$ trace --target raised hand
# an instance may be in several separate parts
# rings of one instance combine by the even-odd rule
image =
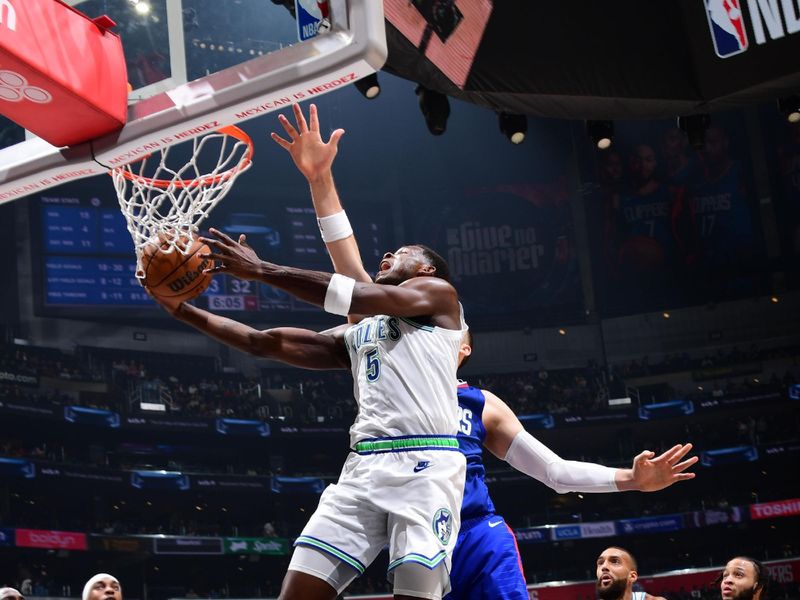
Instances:
[[[299,171],[312,183],[316,180],[330,173],[331,167],[338,150],[338,143],[344,132],[343,128],[333,131],[328,142],[324,142],[321,137],[316,104],[311,104],[309,111],[309,121],[307,122],[300,106],[296,103],[293,107],[296,125],[292,125],[288,119],[281,114],[277,117],[290,139],[286,140],[276,133],[271,133],[272,139],[289,153]]]
[[[700,460],[697,456],[682,460],[692,449],[692,444],[688,444],[678,444],[657,457],[652,451],[644,451],[634,458],[632,470],[633,489],[649,492],[660,490],[670,486],[678,482],[695,478],[695,473],[685,471]]]
[[[241,234],[237,242],[221,231],[211,228],[210,232],[216,239],[203,237],[199,238],[201,242],[206,244],[215,252],[201,254],[200,258],[209,258],[217,261],[218,265],[208,268],[203,272],[213,274],[226,273],[238,278],[246,280],[256,280],[261,274],[263,263],[256,253],[246,242],[246,236]]]

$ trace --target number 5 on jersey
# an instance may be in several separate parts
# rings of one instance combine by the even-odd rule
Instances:
[[[366,368],[365,367],[366,378],[369,383],[372,383],[378,380],[380,376],[380,371],[381,365],[379,351],[378,348],[367,351],[365,354]]]

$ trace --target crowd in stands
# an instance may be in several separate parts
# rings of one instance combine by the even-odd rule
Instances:
[[[693,358],[686,352],[665,355],[663,359],[658,362],[651,363],[649,356],[626,363],[612,366],[613,371],[618,375],[624,378],[641,377],[668,373],[725,367],[774,359],[795,357],[800,353],[800,349],[796,347],[787,347],[760,349],[757,345],[753,344],[746,349],[741,349],[736,346],[729,348],[720,348],[714,353],[709,353]]]
[[[105,376],[104,370],[94,369],[82,364],[77,356],[56,349],[20,346],[5,346],[0,349],[0,370],[26,374],[34,376],[77,381],[105,381]]]
[[[83,350],[73,356],[57,350],[7,345],[0,350],[0,368],[13,373],[26,373],[39,377],[108,383],[108,392],[83,391],[79,394],[52,387],[20,386],[9,380],[0,382],[0,396],[40,404],[70,403],[114,410],[124,414],[141,412],[142,401],[163,405],[167,413],[191,417],[280,418],[303,422],[351,422],[356,409],[352,396],[352,380],[347,372],[315,372],[287,369],[265,370],[261,377],[249,378],[222,370],[213,358],[203,357],[137,354],[133,358],[120,351]],[[744,351],[734,348],[703,357],[690,358],[687,354],[669,355],[662,361],[654,364],[646,357],[639,361],[603,368],[591,361],[584,368],[553,370],[541,369],[522,373],[488,374],[468,377],[470,384],[492,391],[505,400],[517,414],[580,414],[608,410],[608,398],[628,394],[624,381],[647,375],[751,363],[772,358],[786,358],[800,355],[798,348],[761,350],[753,346]],[[739,378],[722,376],[718,379],[701,382],[694,396],[720,396],[786,386],[798,382],[798,368],[783,373]],[[641,389],[642,403],[663,401],[676,396],[668,382]]]

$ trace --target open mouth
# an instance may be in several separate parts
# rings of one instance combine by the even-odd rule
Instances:
[[[391,267],[391,263],[387,260],[382,260],[379,266],[379,270],[381,271],[385,271],[390,269]]]

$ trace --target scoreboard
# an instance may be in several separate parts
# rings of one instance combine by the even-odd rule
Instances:
[[[43,308],[124,307],[158,308],[135,278],[136,262],[133,244],[124,217],[115,203],[76,194],[71,196],[42,196],[34,210],[38,212],[39,238],[34,256],[40,256],[42,301]],[[248,242],[264,260],[315,270],[331,271],[331,262],[320,238],[313,207],[267,206],[269,214],[232,212],[219,205],[210,222],[233,237],[245,233]],[[223,274],[215,276],[208,289],[195,303],[214,312],[267,313],[309,313],[320,310],[268,285],[237,279]],[[382,255],[391,245],[384,246],[389,228],[387,212],[374,209],[360,219],[354,209],[351,218],[367,268],[375,270]]]
[[[83,199],[72,197],[41,197],[41,218],[43,254],[44,305],[66,305],[70,306],[93,305],[148,306],[154,304],[135,277],[136,268],[133,244],[120,209],[103,205],[98,198]]]

